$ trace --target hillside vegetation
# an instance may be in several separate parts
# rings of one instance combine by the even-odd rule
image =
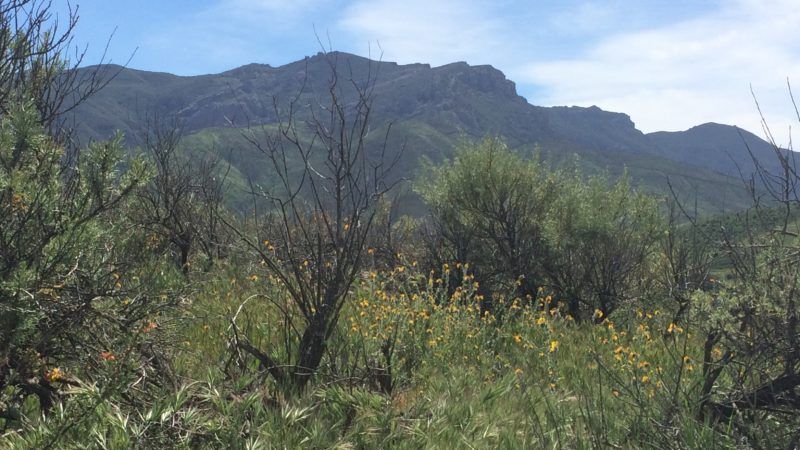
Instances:
[[[552,164],[544,143],[525,152],[509,138],[458,139],[448,153],[424,159],[408,182],[396,177],[404,162],[393,127],[373,123],[380,78],[329,77],[319,104],[295,96],[265,125],[184,132],[167,121],[150,120],[137,136],[139,153],[126,148],[123,136],[78,147],[51,102],[84,95],[87,79],[64,78],[66,41],[31,22],[21,28],[9,27],[20,14],[46,14],[48,5],[21,1],[0,12],[0,21],[12,36],[0,43],[0,155],[0,448],[795,448],[800,440],[799,236],[797,176],[791,160],[782,158],[757,170],[764,187],[750,190],[751,208],[734,216],[698,217],[694,203],[652,196],[631,174],[588,169],[581,163]],[[451,142],[432,124],[424,121],[400,123],[431,146]],[[417,215],[403,214],[402,188],[411,189],[424,206]],[[339,54],[318,55],[328,74],[341,74]],[[223,158],[222,144],[238,151]]]
[[[772,161],[773,146],[748,132],[724,125],[706,124],[684,132],[643,134],[625,114],[608,112],[595,107],[538,107],[517,95],[514,83],[493,67],[455,63],[437,67],[421,64],[400,65],[390,62],[375,61],[344,53],[318,54],[277,68],[256,63],[218,74],[186,77],[115,67],[103,68],[103,73],[116,74],[106,87],[74,110],[76,133],[84,143],[91,139],[107,139],[120,129],[130,147],[141,144],[140,136],[153,116],[176,118],[185,134],[199,137],[186,151],[215,151],[241,173],[256,173],[260,182],[268,173],[262,161],[253,161],[238,139],[242,129],[275,123],[289,100],[298,95],[298,104],[324,103],[331,72],[328,60],[335,59],[341,75],[361,83],[373,76],[371,122],[376,130],[368,140],[368,145],[382,144],[383,129],[392,124],[390,152],[403,151],[403,157],[389,177],[412,178],[423,156],[438,162],[449,157],[462,141],[479,140],[486,136],[502,136],[511,148],[522,154],[540,151],[545,159],[554,164],[572,163],[576,154],[584,171],[593,174],[609,172],[618,177],[626,167],[633,182],[654,195],[671,195],[667,180],[683,199],[698,199],[701,210],[721,214],[745,209],[750,199],[740,177],[748,178],[755,168],[748,148],[758,160]],[[355,90],[343,83],[342,101],[354,101]],[[298,119],[309,120],[308,110],[295,110]],[[196,147],[197,142],[214,142],[214,147]],[[421,211],[421,202],[416,201],[412,211]],[[247,195],[234,189],[239,198]]]

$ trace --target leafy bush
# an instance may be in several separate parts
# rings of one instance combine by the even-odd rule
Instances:
[[[491,296],[492,292],[502,290],[522,298],[535,294],[537,287],[543,284],[541,258],[544,254],[544,220],[551,209],[559,182],[557,173],[550,173],[538,159],[526,160],[509,150],[503,142],[497,139],[487,139],[474,145],[465,144],[456,150],[453,160],[438,166],[429,166],[418,184],[418,190],[432,211],[431,218],[434,235],[428,247],[430,254],[429,267],[441,267],[443,263],[469,262],[475,275],[487,286],[484,295]]]
[[[144,167],[136,160],[125,161],[128,169],[123,171],[119,140],[94,144],[81,154],[75,166],[62,164],[63,151],[42,129],[35,109],[28,105],[19,105],[3,118],[0,127],[0,411],[7,420],[20,420],[27,397],[37,397],[40,408],[46,412],[52,407],[62,387],[73,383],[73,370],[80,368],[101,368],[106,363],[122,359],[147,328],[156,308],[166,302],[152,293],[164,288],[158,277],[150,277],[142,264],[139,235],[127,231],[125,223],[116,220],[120,206],[146,175]]]
[[[489,139],[473,145],[465,145],[457,151],[453,160],[427,169],[419,183],[419,191],[431,208],[432,233],[429,242],[429,266],[437,267],[444,263],[469,262],[476,277],[486,284],[484,295],[499,293],[511,298],[532,299],[539,288],[546,288],[565,304],[567,312],[577,319],[610,314],[620,303],[638,296],[641,279],[660,235],[661,219],[656,201],[642,194],[634,192],[625,176],[613,185],[607,178],[598,176],[587,179],[580,174],[550,168],[536,158],[526,159],[512,152],[498,139]]]
[[[646,195],[633,191],[626,176],[611,185],[605,177],[593,177],[585,180],[578,174],[564,182],[549,216],[547,256],[542,259],[549,287],[567,304],[569,313],[577,318],[592,315],[600,318],[610,315],[623,302],[634,300],[643,293],[642,285],[644,276],[649,274],[648,267],[662,233],[661,214],[655,201]]]

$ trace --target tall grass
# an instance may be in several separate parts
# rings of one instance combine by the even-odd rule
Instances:
[[[58,447],[91,448],[388,448],[719,448],[733,446],[723,426],[696,422],[694,408],[701,377],[697,365],[703,348],[691,331],[669,323],[668,313],[634,304],[613,318],[596,317],[595,323],[578,323],[557,311],[556,301],[543,289],[533,301],[516,300],[502,306],[503,314],[482,314],[476,281],[467,276],[453,293],[448,291],[450,268],[443,268],[444,280],[420,272],[411,264],[386,271],[364,273],[346,308],[312,388],[299,395],[287,395],[251,361],[235,370],[223,370],[229,360],[230,318],[238,312],[237,322],[255,345],[278,352],[286,343],[274,303],[281,293],[269,280],[234,267],[220,267],[215,275],[199,283],[186,320],[175,322],[181,337],[172,360],[181,384],[175,389],[165,387],[146,408],[130,410],[121,396],[106,396],[91,384],[78,385],[58,411],[21,432],[7,431],[0,440],[0,447],[40,448],[58,432]],[[65,430],[63,425],[75,420],[75,414],[82,414],[80,423]]]

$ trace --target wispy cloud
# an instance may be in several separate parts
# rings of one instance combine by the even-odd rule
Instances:
[[[563,34],[579,34],[599,32],[605,32],[614,28],[620,19],[619,15],[621,11],[604,3],[593,1],[589,1],[584,3],[569,5],[561,10],[557,11],[549,17],[548,24],[550,28]]]
[[[308,18],[313,16],[335,3],[335,0],[218,0],[217,4],[208,10],[208,13],[224,18],[234,18],[238,20],[238,25],[257,22],[266,30],[273,29],[285,29],[297,25],[298,22],[305,23]]]
[[[800,75],[800,53],[797,46],[800,41],[800,9],[791,1],[767,2],[743,0],[727,3],[714,12],[697,18],[642,31],[609,35],[590,46],[585,56],[555,61],[532,61],[516,72],[521,81],[541,86],[544,94],[537,100],[546,104],[598,105],[603,108],[629,113],[640,128],[645,130],[682,129],[707,121],[732,123],[754,131],[760,131],[758,116],[749,89],[752,84],[774,128],[785,131],[791,121],[785,78]]]
[[[382,0],[373,1],[363,0],[351,4],[344,12],[337,26],[356,42],[361,41],[362,48],[371,42],[378,42],[385,52],[384,59],[402,62],[424,62],[436,65],[465,60],[474,63],[491,63],[493,55],[497,55],[503,42],[504,23],[485,3],[472,1],[446,0],[410,0],[404,1]]]
[[[221,6],[249,13],[262,11],[265,12],[280,12],[284,13],[289,12],[303,11],[310,7],[327,2],[326,0],[222,0]]]

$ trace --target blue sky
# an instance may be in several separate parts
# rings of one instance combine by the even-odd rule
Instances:
[[[642,131],[679,130],[710,121],[735,124],[761,135],[761,125],[750,90],[751,83],[777,141],[787,143],[790,124],[799,124],[787,96],[786,77],[800,84],[800,7],[795,0],[562,0],[192,0],[78,0],[80,20],[74,43],[90,45],[86,63],[96,63],[109,35],[116,29],[107,58],[122,64],[135,51],[129,67],[187,75],[221,72],[251,62],[281,65],[315,53],[321,49],[314,31],[335,49],[401,63],[421,62],[439,65],[455,61],[494,65],[517,83],[518,91],[535,105],[592,105],[629,114]],[[62,12],[65,0],[53,1]]]

